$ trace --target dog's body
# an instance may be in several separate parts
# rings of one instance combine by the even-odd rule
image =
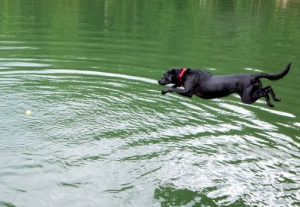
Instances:
[[[179,94],[190,98],[194,95],[202,98],[207,99],[219,98],[227,96],[233,93],[237,93],[241,98],[242,102],[247,104],[251,104],[257,101],[260,97],[265,97],[268,106],[273,107],[273,106],[270,102],[269,94],[274,101],[281,101],[276,96],[271,86],[263,87],[260,78],[265,78],[271,80],[277,80],[282,78],[290,71],[291,63],[287,65],[286,69],[281,72],[277,74],[272,75],[264,73],[249,75],[237,75],[219,76],[215,76],[207,72],[199,70],[193,70],[184,68],[182,69],[173,69],[167,72],[162,79],[157,82],[161,85],[174,84],[174,85],[163,90],[161,94],[165,94],[171,92],[175,92]],[[182,85],[184,88],[180,88]]]

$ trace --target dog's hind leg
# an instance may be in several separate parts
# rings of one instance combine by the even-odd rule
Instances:
[[[270,98],[268,93],[267,92],[264,96],[267,104],[269,107],[274,107],[274,105],[270,102]]]
[[[271,94],[269,87],[261,88],[259,87],[261,86],[260,84],[258,88],[257,86],[252,87],[248,87],[248,88],[244,90],[241,96],[241,98],[242,102],[247,104],[251,104],[255,102],[259,99],[263,97],[265,97],[266,102],[269,107],[274,107],[274,105],[270,102],[269,91]],[[273,99],[273,96],[272,97]]]
[[[255,97],[258,99],[262,97],[265,97],[266,102],[269,107],[274,107],[274,106],[270,101],[269,93],[271,94],[272,98],[275,102],[276,99],[276,101],[281,100],[276,97],[274,92],[270,86],[268,86],[266,87],[261,89],[256,92]]]
[[[252,86],[250,87],[249,87],[243,90],[244,91],[240,94],[241,100],[242,102],[247,104],[251,104],[257,101],[257,99],[261,98],[263,96],[258,96],[258,91],[259,93],[260,89]]]
[[[271,96],[273,100],[277,102],[281,101],[281,99],[277,97],[276,97],[275,93],[272,88],[271,86],[268,86],[266,87],[262,90],[266,90]]]

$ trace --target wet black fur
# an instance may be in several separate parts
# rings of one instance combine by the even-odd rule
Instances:
[[[183,96],[190,97],[190,98],[194,95],[202,98],[207,99],[219,98],[227,96],[233,93],[237,93],[241,97],[241,101],[247,104],[251,104],[255,102],[260,98],[264,97],[268,106],[273,107],[274,105],[270,101],[270,95],[274,101],[278,102],[280,99],[275,95],[274,91],[271,86],[263,87],[260,78],[265,78],[271,80],[277,80],[283,78],[289,71],[291,66],[290,62],[285,69],[281,72],[277,74],[271,74],[263,73],[248,75],[237,75],[219,76],[215,76],[207,72],[200,70],[196,70],[188,69],[184,76],[182,80],[183,88],[181,88],[181,83],[179,83],[178,77],[182,69],[173,69],[165,73],[163,77],[157,82],[161,85],[174,84],[172,87],[168,87],[162,90],[162,94],[174,92]]]

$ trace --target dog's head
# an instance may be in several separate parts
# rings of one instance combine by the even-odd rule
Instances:
[[[177,79],[177,74],[175,69],[173,69],[168,71],[164,74],[164,76],[157,82],[161,85],[165,85],[173,83],[175,83]]]

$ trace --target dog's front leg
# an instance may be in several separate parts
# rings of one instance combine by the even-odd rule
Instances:
[[[163,95],[167,93],[170,93],[175,92],[180,95],[191,98],[193,95],[193,94],[192,90],[187,89],[185,88],[186,89],[176,88],[171,87],[164,89],[162,92]]]
[[[163,89],[161,93],[164,95],[167,93],[172,92],[174,92],[170,89],[177,88],[177,85],[175,84],[170,87],[164,89],[164,91]]]

